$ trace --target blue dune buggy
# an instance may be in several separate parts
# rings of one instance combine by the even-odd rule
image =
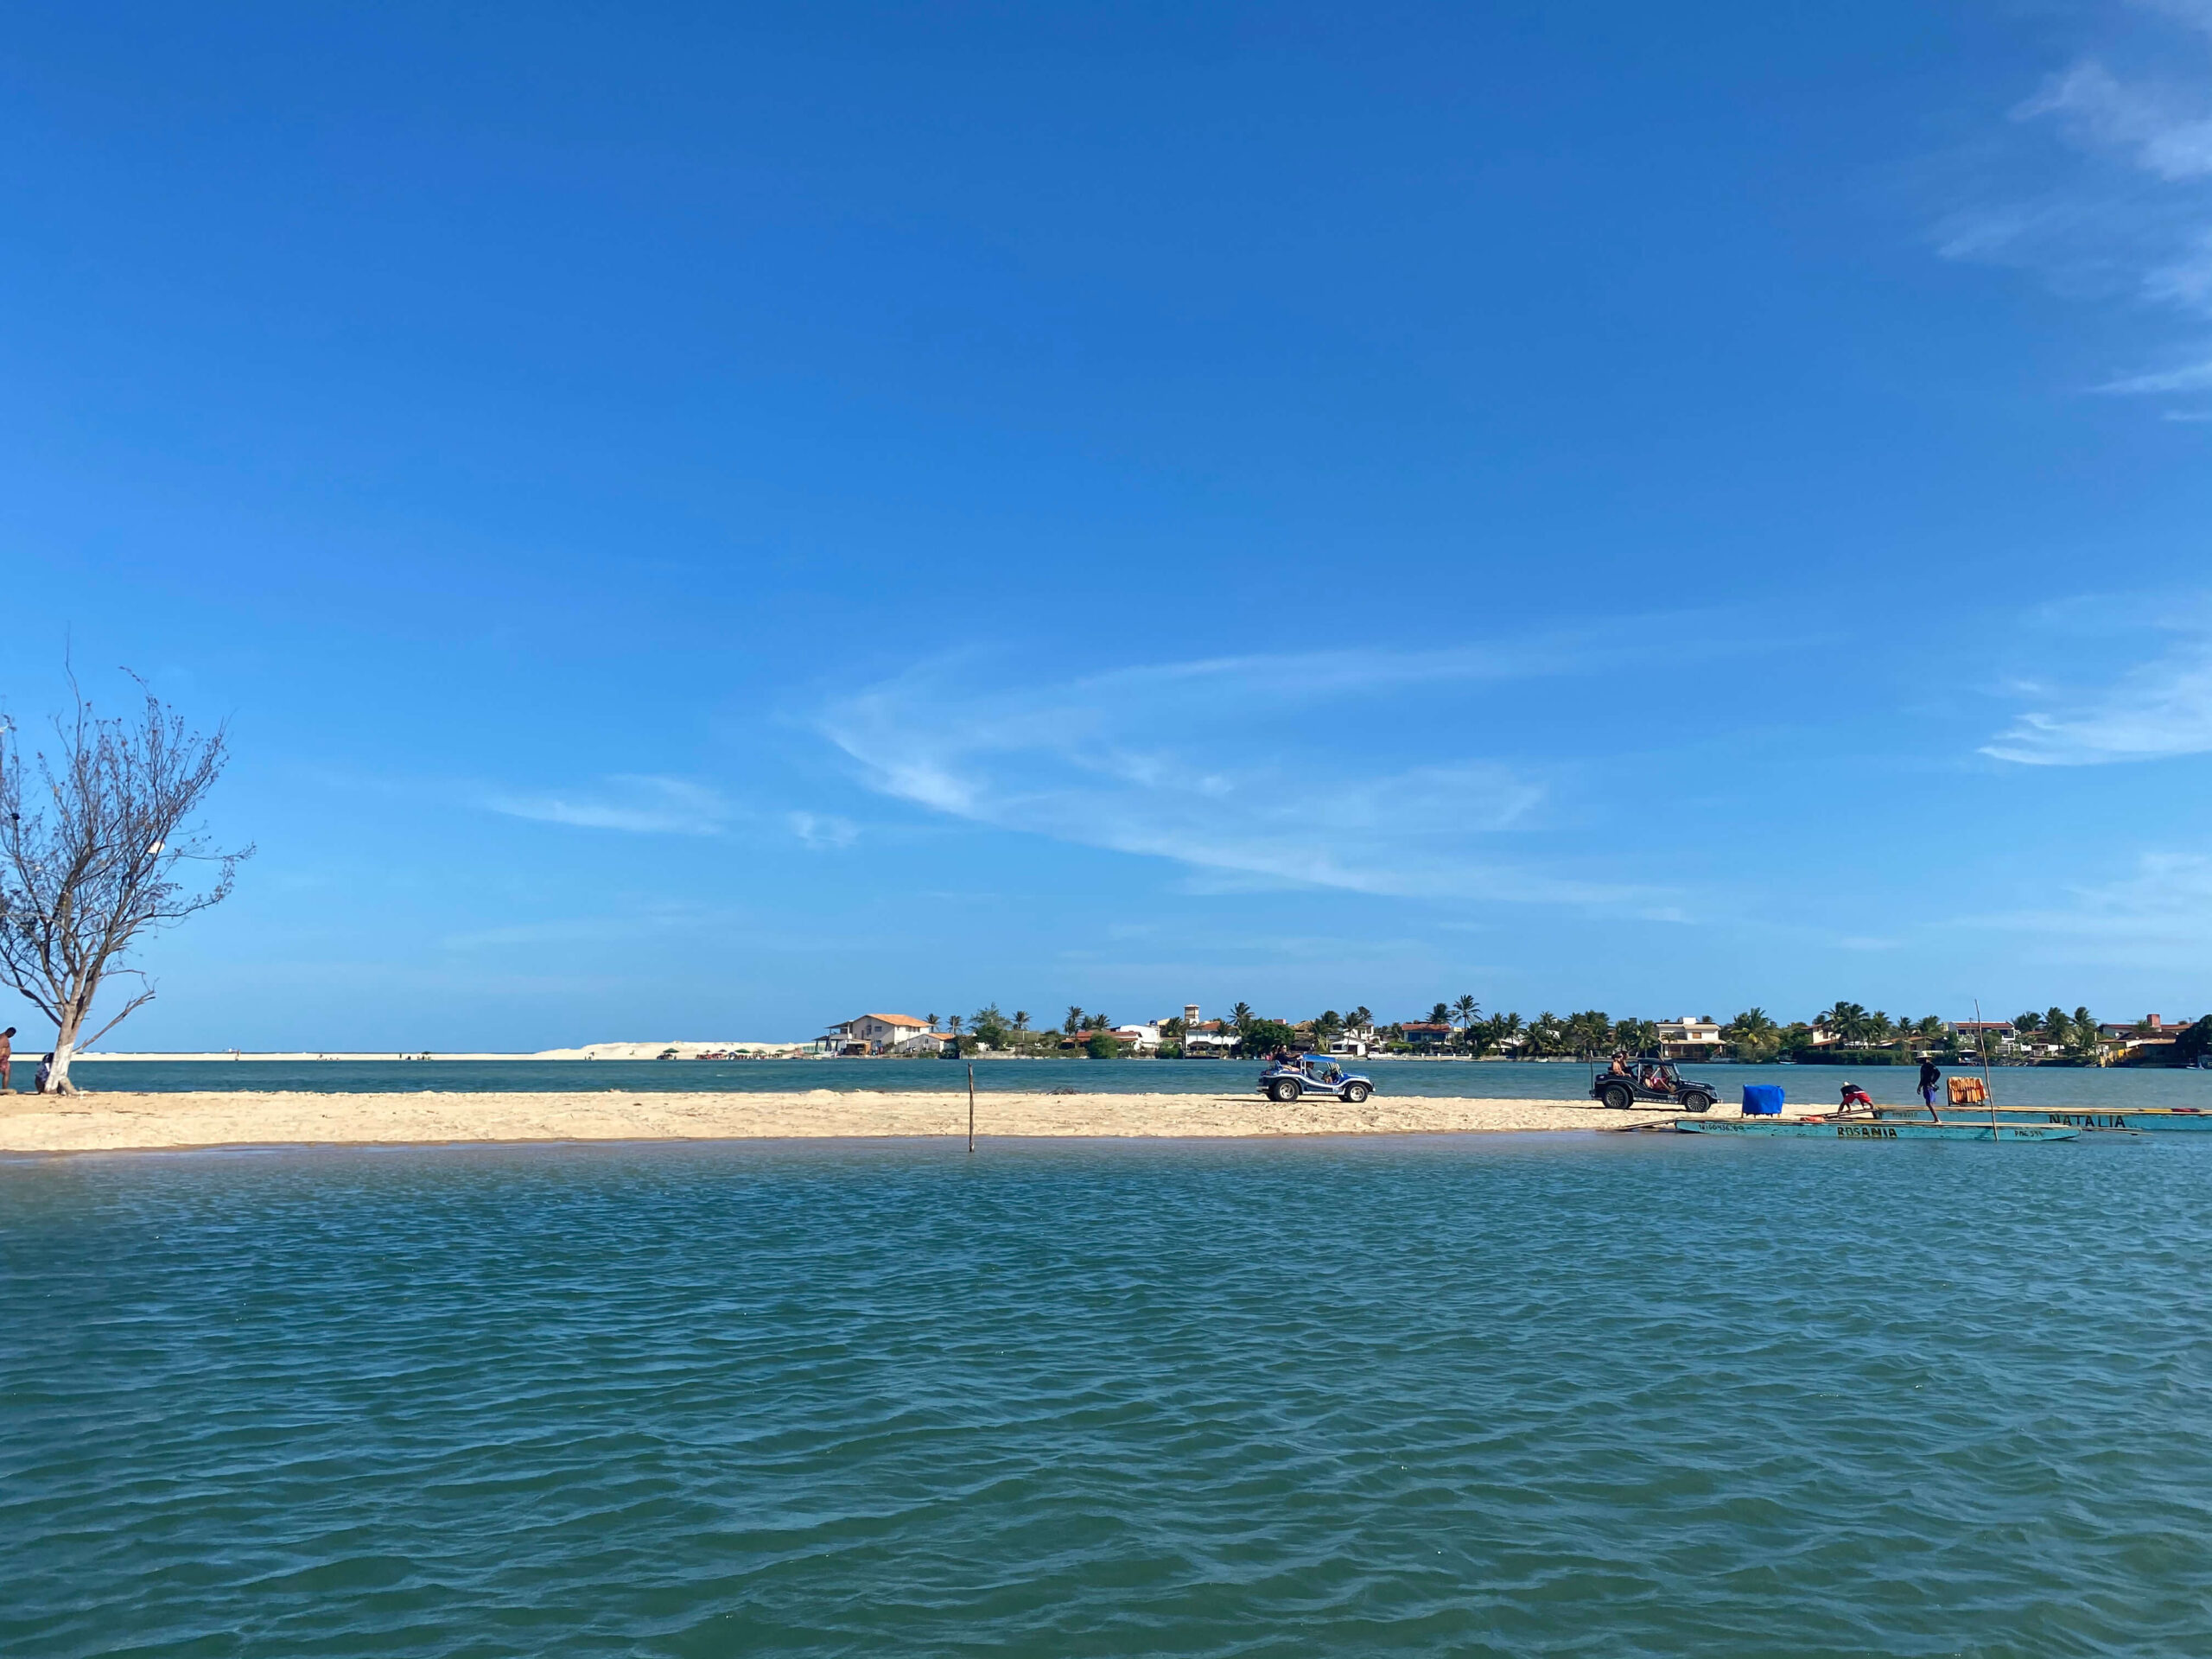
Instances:
[[[1259,1079],[1262,1091],[1275,1103],[1290,1103],[1306,1093],[1325,1094],[1352,1103],[1363,1103],[1374,1090],[1372,1081],[1363,1075],[1344,1073],[1338,1061],[1328,1055],[1307,1053],[1293,1061],[1271,1064]]]

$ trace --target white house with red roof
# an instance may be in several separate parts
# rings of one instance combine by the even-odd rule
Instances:
[[[901,1044],[931,1034],[931,1027],[926,1020],[903,1014],[869,1013],[830,1027],[820,1043],[832,1053],[874,1055],[886,1052]]]

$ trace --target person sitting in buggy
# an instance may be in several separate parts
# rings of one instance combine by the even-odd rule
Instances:
[[[1639,1086],[1663,1096],[1673,1094],[1675,1087],[1674,1082],[1663,1066],[1648,1063],[1643,1068],[1638,1079]]]

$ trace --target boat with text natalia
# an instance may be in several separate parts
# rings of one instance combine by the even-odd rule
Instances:
[[[1684,1133],[1774,1138],[1804,1138],[1847,1141],[2055,1141],[2077,1139],[2082,1128],[2063,1123],[1909,1120],[1859,1116],[1713,1118],[1702,1116],[1675,1119],[1673,1128]]]
[[[1999,1123],[2063,1126],[2080,1129],[2212,1133],[2212,1111],[2193,1107],[2160,1107],[2109,1110],[2014,1106],[1974,1106],[1971,1112],[1986,1122],[1993,1110]],[[1878,1115],[1885,1121],[1926,1121],[1924,1107],[1878,1107]]]

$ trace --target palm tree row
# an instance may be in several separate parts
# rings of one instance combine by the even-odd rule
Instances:
[[[1469,994],[1433,1004],[1426,1018],[1379,1027],[1368,1007],[1332,1009],[1297,1022],[1264,1018],[1243,1001],[1204,1029],[1235,1037],[1239,1053],[1293,1044],[1324,1048],[1347,1033],[1372,1039],[1395,1048],[1463,1052],[1477,1058],[1502,1052],[1530,1058],[1596,1058],[1615,1051],[1647,1054],[1660,1046],[1657,1023],[1634,1016],[1616,1020],[1597,1009],[1562,1016],[1548,1010],[1526,1021],[1517,1012],[1484,1016],[1478,999]],[[1760,1007],[1742,1011],[1719,1028],[1720,1052],[1744,1060],[1767,1060],[1794,1051],[1831,1046],[1841,1051],[1897,1050],[1905,1057],[1930,1052],[1955,1058],[1972,1042],[1937,1015],[1899,1016],[1838,1000],[1808,1022],[1778,1023]],[[1035,1029],[1026,1009],[1007,1015],[993,1002],[969,1016],[947,1015],[943,1028],[970,1045],[1021,1053],[1110,1042],[1115,1022],[1105,1013],[1071,1005],[1056,1031]],[[2056,1005],[2044,1014],[2024,1013],[2009,1022],[2013,1039],[2075,1057],[2095,1053],[2101,1039],[2099,1024],[2085,1006],[2068,1014]],[[1162,1054],[1179,1054],[1191,1032],[1178,1017],[1161,1021]]]

